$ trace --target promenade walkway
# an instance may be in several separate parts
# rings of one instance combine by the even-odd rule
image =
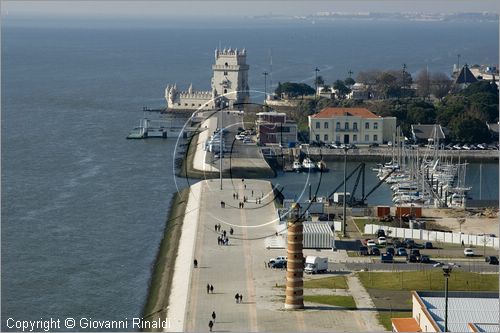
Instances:
[[[223,191],[220,190],[220,181],[216,179],[199,182],[194,189],[187,206],[198,210],[197,214],[190,214],[184,222],[183,233],[176,265],[168,315],[172,325],[169,331],[207,331],[212,312],[216,313],[214,331],[272,331],[276,332],[305,331],[376,331],[380,326],[373,326],[371,319],[365,321],[361,312],[306,302],[306,309],[302,311],[284,311],[284,289],[278,286],[285,285],[285,271],[267,268],[266,262],[271,258],[286,254],[285,249],[265,249],[266,239],[275,235],[277,216],[273,201],[271,184],[266,181],[257,180],[223,179]],[[229,238],[229,245],[218,245],[217,237],[221,234],[215,230],[215,225],[219,223]],[[237,304],[234,297],[236,293],[243,294],[243,303]],[[248,199],[243,208],[239,208],[239,204],[245,195]],[[214,293],[207,293],[206,284],[213,285]],[[193,268],[193,258],[198,260],[198,268]],[[255,199],[261,197],[261,204],[255,203]],[[230,236],[229,231],[232,226],[234,234]],[[225,201],[225,207],[221,208],[221,201]],[[237,193],[239,199],[234,198]]]

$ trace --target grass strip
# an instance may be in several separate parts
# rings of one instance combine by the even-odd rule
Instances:
[[[327,295],[304,295],[304,301],[315,303],[323,304],[342,307],[353,310],[357,309],[356,304],[352,296],[347,296]]]
[[[170,208],[170,212],[167,220],[163,238],[159,247],[152,276],[150,282],[147,299],[143,311],[143,315],[144,321],[165,320],[174,270],[182,228],[185,211],[189,195],[189,187],[175,194],[171,201]],[[158,330],[148,329],[144,331],[163,331],[160,327]],[[147,322],[144,326],[148,327]]]
[[[379,311],[377,314],[377,318],[382,326],[384,326],[385,330],[388,331],[392,331],[392,325],[391,318],[408,318],[412,317],[412,311]]]
[[[348,288],[346,278],[343,276],[336,276],[332,277],[329,277],[316,279],[306,280],[304,282],[304,288],[314,288],[337,289],[346,289]]]
[[[389,290],[443,290],[444,286],[444,277],[441,269],[432,270],[399,272],[359,272],[358,275],[362,284],[367,288]],[[499,291],[499,274],[484,274],[469,272],[457,271],[453,271],[450,276],[449,281],[449,291]]]

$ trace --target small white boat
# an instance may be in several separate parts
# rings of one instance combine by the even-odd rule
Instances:
[[[293,171],[298,172],[302,171],[302,164],[297,160],[296,159],[293,163],[292,167]]]
[[[317,171],[324,172],[328,172],[329,170],[326,164],[322,159],[321,161],[317,162],[316,167],[319,170]]]
[[[303,161],[302,165],[305,170],[308,171],[313,171],[315,169],[315,165],[313,161],[309,158],[305,158]]]

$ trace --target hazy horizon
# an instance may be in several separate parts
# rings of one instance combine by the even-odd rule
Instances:
[[[443,13],[486,12],[499,13],[499,2],[490,0],[472,1],[417,1],[411,0],[403,1],[282,1],[166,1],[37,1],[6,1],[1,2],[2,16],[55,17],[114,17],[118,18],[163,17],[221,17],[225,16],[238,17],[266,15],[308,15],[323,11],[350,12],[410,12]]]

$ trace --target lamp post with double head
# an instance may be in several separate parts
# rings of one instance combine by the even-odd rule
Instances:
[[[448,332],[448,280],[452,270],[452,266],[450,265],[445,265],[441,268],[443,269],[443,274],[445,278],[445,313],[444,332]]]
[[[344,147],[344,170],[343,174],[344,184],[343,203],[343,222],[342,229],[343,237],[346,237],[346,193],[347,188],[346,183],[346,171],[347,157],[348,147]]]

